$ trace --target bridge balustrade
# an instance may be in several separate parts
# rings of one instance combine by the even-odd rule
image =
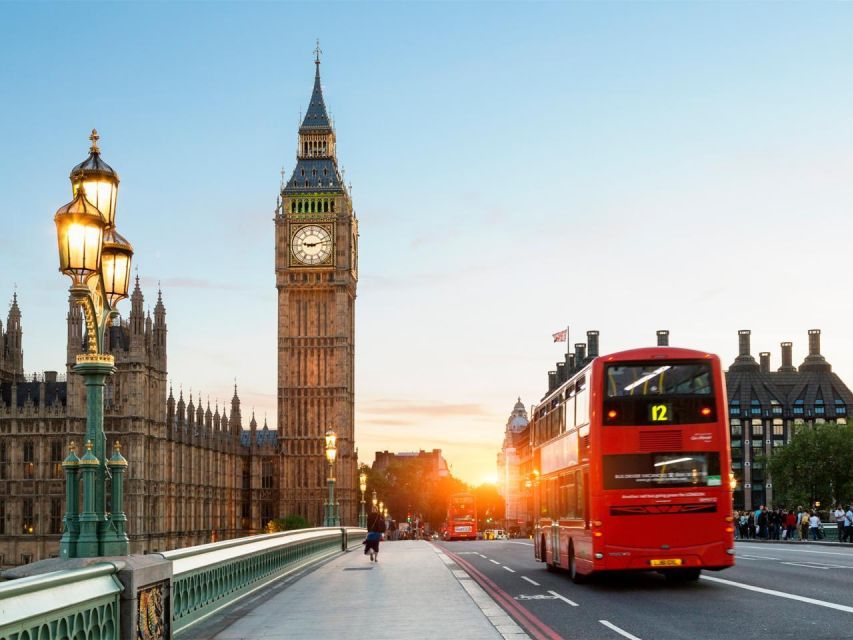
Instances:
[[[364,529],[341,527],[297,530],[225,541],[144,556],[129,556],[126,561],[102,562],[78,569],[69,569],[0,583],[0,640],[108,640],[126,637],[191,637],[190,627],[277,579],[360,544],[366,533]]]

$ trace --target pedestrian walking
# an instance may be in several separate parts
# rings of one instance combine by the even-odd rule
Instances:
[[[853,543],[853,505],[848,505],[847,509],[845,513],[844,532],[845,536],[844,537],[844,541]]]
[[[386,527],[384,518],[379,514],[377,510],[372,510],[368,517],[367,527],[368,533],[363,543],[365,546],[364,554],[370,556],[370,560],[378,563],[379,544]]]
[[[800,542],[804,542],[808,539],[809,525],[809,513],[804,511],[801,513],[801,517],[799,525],[800,531],[799,530],[800,538]]]

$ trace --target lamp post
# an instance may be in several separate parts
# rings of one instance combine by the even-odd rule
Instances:
[[[375,490],[373,490],[372,495],[372,504],[373,510],[376,510],[378,506],[378,500],[377,495]]]
[[[87,417],[84,441],[85,455],[78,459],[73,451],[66,460],[66,510],[60,548],[61,558],[128,555],[129,542],[125,529],[126,517],[122,510],[123,496],[123,478],[127,462],[122,456],[117,441],[113,457],[107,461],[106,440],[103,425],[105,380],[115,372],[113,355],[104,353],[104,331],[117,312],[117,303],[127,297],[133,248],[115,229],[115,210],[119,178],[115,171],[101,159],[97,132],[93,129],[89,157],[73,169],[70,176],[73,200],[56,211],[54,219],[57,231],[60,271],[71,278],[70,294],[72,301],[82,307],[86,323],[87,343],[86,352],[77,356],[73,370],[83,377],[87,392]],[[108,465],[112,470],[112,511],[106,514],[106,482]],[[82,511],[78,504],[78,483],[83,480]]]
[[[366,528],[367,516],[365,510],[365,493],[367,486],[367,474],[363,471],[359,476],[359,486],[361,493],[361,508],[359,518],[359,527]]]
[[[327,479],[328,487],[328,499],[326,503],[324,526],[330,527],[339,525],[340,523],[336,507],[334,495],[334,486],[335,482],[334,465],[337,453],[336,444],[336,435],[334,431],[330,429],[325,432],[325,451],[326,457],[329,463],[329,474]]]

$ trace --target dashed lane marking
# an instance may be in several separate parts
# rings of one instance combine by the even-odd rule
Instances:
[[[557,599],[557,597],[552,595],[539,594],[527,595],[522,594],[513,598],[516,600],[546,600]]]
[[[521,580],[522,579],[535,586],[542,586],[537,582],[525,576],[521,576]]]
[[[772,560],[777,561],[781,559],[775,557],[747,555],[737,554],[736,557],[737,559],[760,560]]]
[[[496,560],[492,559],[489,559],[489,561],[495,564],[500,565],[500,562]]]
[[[573,601],[559,594],[555,591],[549,590],[548,593],[574,607],[578,607],[579,605]]]
[[[486,559],[487,559],[487,556],[479,553],[476,555],[479,555],[481,558]]]
[[[756,592],[797,601],[846,612],[853,613],[853,607],[824,601],[816,599],[764,588],[728,580],[709,576],[701,575],[701,579]]]
[[[533,543],[531,542],[511,541],[509,541],[509,544],[514,544],[526,546],[533,546]]]
[[[515,573],[515,570],[514,570],[509,567],[504,565],[503,568],[504,569],[508,571],[508,572]]]
[[[641,640],[638,637],[628,632],[605,620],[599,620],[600,623],[607,627],[626,638],[630,640]]]

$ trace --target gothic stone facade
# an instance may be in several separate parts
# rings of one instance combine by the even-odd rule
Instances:
[[[257,532],[273,517],[277,517],[274,472],[278,454],[275,433],[266,426],[259,431],[253,416],[249,429],[244,431],[236,388],[229,412],[185,403],[181,393],[177,402],[167,389],[166,326],[163,298],[159,295],[153,317],[143,315],[144,299],[137,280],[128,318],[107,329],[107,351],[115,356],[117,371],[109,380],[105,395],[105,429],[109,443],[119,439],[129,464],[125,491],[131,554],[178,548]],[[65,483],[61,464],[71,440],[80,445],[85,429],[85,393],[81,377],[71,371],[76,354],[84,351],[83,315],[75,304],[68,307],[67,374],[47,372],[41,376],[24,376],[21,317],[16,295],[4,331],[0,323],[0,566],[20,564],[57,555],[62,526]]]

